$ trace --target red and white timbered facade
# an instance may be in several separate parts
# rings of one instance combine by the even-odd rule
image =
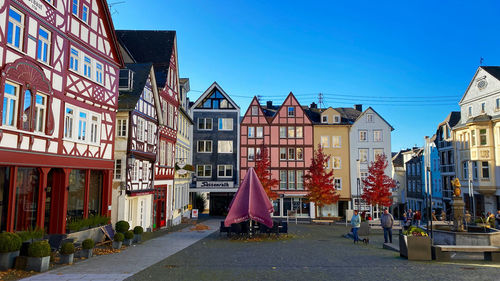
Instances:
[[[92,215],[109,215],[113,161],[114,129],[118,91],[118,71],[122,63],[106,1],[62,0],[7,0],[0,3],[0,108],[2,113],[0,127],[0,201],[4,202],[0,211],[0,229],[9,231],[22,230],[32,227],[45,228],[48,233],[66,233],[66,222],[85,218]]]
[[[281,196],[273,203],[275,210],[273,216],[286,216],[290,210],[302,216],[310,216],[311,212],[310,204],[305,202],[304,198],[307,194],[303,181],[303,177],[311,163],[314,150],[313,136],[313,127],[311,121],[293,94],[291,92],[280,107],[274,106],[269,102],[263,107],[256,98],[253,99],[241,122],[240,171],[240,179],[244,178],[249,167],[254,167],[263,147],[267,147],[270,160],[272,177],[281,181],[276,191]]]

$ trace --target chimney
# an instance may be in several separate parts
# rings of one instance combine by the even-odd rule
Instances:
[[[355,109],[361,112],[364,111],[362,109],[362,107],[363,109],[362,104],[355,104],[354,107]]]
[[[267,108],[272,108],[273,104],[272,101],[267,101],[266,104]]]
[[[317,108],[317,104],[313,102],[312,104],[311,102],[310,108],[312,109],[316,109]]]

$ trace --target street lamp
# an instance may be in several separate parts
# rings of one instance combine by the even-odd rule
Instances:
[[[469,198],[469,202],[472,213],[473,221],[475,220],[475,216],[476,212],[475,207],[474,193],[473,182],[473,164],[471,160],[468,160],[468,186]]]
[[[357,190],[358,208],[358,212],[361,212],[361,197],[360,174],[360,160],[358,159],[356,160],[357,166]]]

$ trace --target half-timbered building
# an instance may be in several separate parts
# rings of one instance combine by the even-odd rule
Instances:
[[[49,1],[33,0],[5,0],[0,2],[0,113],[0,207],[0,230],[15,231],[38,227],[43,228],[49,233],[66,233],[66,222],[82,219],[92,215],[109,215],[113,166],[114,133],[118,91],[118,73],[122,60],[115,38],[114,28],[106,1],[96,0],[53,0]]]
[[[314,215],[314,203],[306,203],[305,198],[307,191],[304,186],[303,177],[311,162],[314,150],[313,133],[313,125],[306,113],[293,94],[291,92],[280,107],[274,106],[270,100],[265,106],[260,104],[257,98],[253,99],[241,122],[241,145],[240,152],[241,156],[240,179],[244,178],[249,167],[254,167],[263,146],[269,149],[272,177],[281,180],[276,191],[281,197],[273,201],[274,209],[273,215],[277,217],[287,216],[290,211],[295,212],[298,216],[309,217]]]
[[[154,69],[151,63],[127,64],[125,69],[120,71],[118,110],[116,123],[115,164],[112,221],[125,220],[133,227],[138,225],[146,229],[152,229],[152,212],[154,189],[154,169],[157,155],[158,127],[160,115],[159,98]]]
[[[154,194],[152,210],[153,214],[153,229],[157,229],[171,224],[173,213],[174,184],[175,162],[175,147],[177,135],[177,123],[179,103],[179,80],[176,35],[175,31],[122,30],[121,30],[117,30],[116,33],[121,46],[125,63],[152,63],[155,71],[156,85],[158,89],[160,110],[158,133],[159,141],[158,140],[159,148],[157,151],[157,162],[155,166]]]

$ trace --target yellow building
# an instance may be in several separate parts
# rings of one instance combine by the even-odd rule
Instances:
[[[316,109],[313,104],[308,113],[313,122],[314,130],[314,146],[316,150],[319,144],[321,145],[325,154],[331,156],[327,167],[328,171],[333,170],[334,176],[334,184],[340,196],[338,203],[322,207],[318,212],[318,217],[343,217],[351,199],[350,172],[350,158],[349,133],[351,125],[354,121],[342,108],[338,108]]]

